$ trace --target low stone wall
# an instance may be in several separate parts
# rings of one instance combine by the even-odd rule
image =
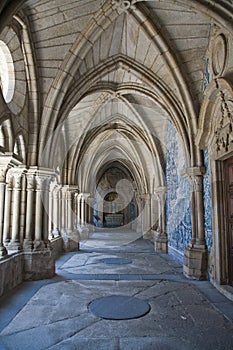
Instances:
[[[0,260],[0,297],[23,282],[23,280],[35,280],[49,278],[53,277],[55,273],[55,259],[62,253],[63,249],[63,239],[60,237],[51,240],[51,250],[40,251],[34,252],[22,252],[11,255],[4,258]]]
[[[24,255],[25,254],[21,253],[19,254],[15,254],[9,257],[0,260],[0,296],[4,294],[8,291],[14,288],[18,285],[22,283],[23,279],[24,259]]]

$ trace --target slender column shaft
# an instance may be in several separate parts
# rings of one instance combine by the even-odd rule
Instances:
[[[5,182],[0,182],[0,257],[3,256],[7,255],[7,251],[5,247],[3,245],[3,228],[4,212],[4,208],[5,190]]]
[[[85,223],[85,199],[83,196],[81,199],[81,225],[84,225]]]
[[[0,183],[0,245],[2,245],[3,241],[3,228],[4,212],[4,207],[5,191],[5,183],[1,182]]]
[[[81,218],[80,205],[81,199],[78,195],[77,202],[77,224],[80,225],[81,223]]]
[[[42,237],[45,244],[47,247],[48,242],[48,238],[49,220],[49,178],[46,178],[46,179],[43,184],[42,199],[42,204],[43,218]]]
[[[49,225],[48,230],[51,237],[53,238],[53,195],[51,190],[49,193]]]
[[[34,238],[33,236],[34,234],[34,203],[35,187],[34,189],[35,183],[34,177],[34,175],[27,176],[27,195],[26,214],[26,219],[25,238],[25,245],[29,248],[33,247],[32,246],[32,242]]]
[[[206,244],[205,239],[204,219],[204,212],[203,193],[203,187],[202,180],[203,180],[201,176],[197,176],[199,177],[196,177],[196,191],[195,193],[196,197],[197,217],[197,230],[198,236],[196,239],[197,243],[201,245],[205,245]]]
[[[69,190],[67,193],[67,204],[68,216],[67,214],[68,222],[68,230],[71,231],[73,230],[73,219],[72,202],[72,194]]]
[[[67,209],[66,202],[66,189],[63,188],[61,194],[61,227],[64,232],[67,226],[66,213],[67,215],[66,207]]]
[[[10,178],[10,182],[7,184],[6,188],[5,197],[4,216],[4,223],[3,236],[3,240],[5,244],[8,244],[10,241],[10,225],[11,211],[11,207],[12,189],[12,183]]]
[[[35,241],[42,241],[42,237],[43,219],[43,206],[42,199],[43,183],[43,179],[38,176],[37,175],[37,179],[36,198],[36,204],[35,223]]]
[[[12,221],[12,236],[11,243],[18,243],[20,242],[19,235],[20,209],[21,189],[21,180],[22,174],[18,174],[14,176],[13,198],[13,202]]]

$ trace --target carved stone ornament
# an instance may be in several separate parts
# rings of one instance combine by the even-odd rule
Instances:
[[[27,190],[34,190],[35,186],[35,176],[33,175],[27,175]]]
[[[215,38],[214,39],[212,49],[212,67],[213,75],[216,77],[218,77],[223,74],[224,69],[226,65],[227,53],[227,41],[225,35],[221,33]]]
[[[6,175],[7,171],[9,168],[5,166],[2,167],[1,165],[0,170],[0,182],[3,182],[3,184],[6,180]]]
[[[119,13],[126,12],[130,9],[135,9],[135,4],[140,1],[145,1],[143,0],[112,0],[113,9],[117,9]]]
[[[220,118],[218,118],[218,122],[215,129],[216,145],[216,151],[219,152],[223,150],[223,151],[228,152],[230,144],[232,144],[233,142],[233,99],[232,101],[226,98],[226,97],[223,91],[220,91],[221,103],[219,114],[220,114]]]

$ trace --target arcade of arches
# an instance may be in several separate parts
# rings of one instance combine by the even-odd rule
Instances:
[[[183,261],[183,271],[187,277],[200,280],[209,278],[214,285],[232,297],[233,273],[233,27],[233,6],[231,0],[175,0],[65,0],[3,0],[0,5],[0,76],[1,80],[0,107],[0,296],[24,280],[49,278],[54,275],[55,258],[62,251],[78,250],[80,241],[87,239],[96,230],[113,227],[130,228],[153,242],[156,252],[168,253]]]

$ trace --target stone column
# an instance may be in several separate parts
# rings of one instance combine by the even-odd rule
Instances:
[[[66,193],[66,188],[64,187],[62,187],[61,192],[61,233],[65,233],[66,231],[67,223],[67,219],[66,215],[67,213]]]
[[[25,237],[23,246],[24,250],[32,250],[33,246],[34,232],[34,223],[35,225],[34,218],[34,210],[35,190],[35,176],[32,174],[27,174],[26,178],[27,180],[27,185],[26,190],[27,194],[26,215]]]
[[[50,248],[48,240],[48,196],[49,184],[54,173],[49,169],[45,168],[41,169],[37,167],[31,167],[28,171],[29,174],[27,180],[27,200],[30,200],[27,204],[26,228],[25,247],[28,247],[28,242],[31,249],[26,249],[24,252],[24,280],[35,280],[54,277],[55,267],[54,254]],[[33,245],[31,248],[31,244],[30,240],[33,240]],[[32,228],[33,232],[30,232]]]
[[[18,170],[14,170],[13,175],[13,181],[12,210],[12,235],[10,244],[8,246],[8,250],[20,250],[21,248],[20,235],[19,236],[20,230],[20,225],[19,227],[20,221],[20,217],[21,197],[21,193],[22,175],[22,171]]]
[[[80,195],[77,195],[77,225],[80,226],[81,224],[81,212],[80,207],[81,203],[81,199]]]
[[[192,216],[192,238],[189,243],[184,252],[184,264],[183,268],[184,274],[188,277],[200,280],[207,279],[207,267],[208,255],[206,243],[205,239],[204,216],[204,210],[203,187],[203,176],[205,173],[205,167],[194,167],[187,169],[187,173],[191,182],[191,194]]]
[[[49,191],[51,179],[51,176],[47,175],[45,178],[43,189],[42,197],[43,201],[43,221],[42,234],[42,238],[46,248],[50,247],[49,246],[49,238],[48,240],[49,232]]]
[[[67,230],[68,232],[72,232],[74,230],[73,219],[73,211],[72,206],[73,196],[72,191],[68,190],[66,195],[67,197]]]
[[[148,193],[143,195],[142,194],[141,198],[143,202],[144,206],[144,208],[142,212],[142,227],[143,237],[149,239],[151,238],[151,199],[151,195]]]
[[[36,196],[35,217],[35,231],[34,246],[34,250],[40,250],[45,248],[45,245],[43,239],[43,198],[45,186],[46,177],[45,177],[38,175],[36,177]]]
[[[12,174],[8,171],[7,175],[6,176],[6,188],[5,197],[4,216],[4,222],[3,235],[3,239],[4,245],[8,246],[8,245],[10,242],[11,237],[10,233],[11,215],[11,208],[12,192],[13,182],[12,184],[13,178]]]
[[[168,251],[168,238],[166,232],[166,224],[165,219],[166,221],[165,208],[166,188],[167,187],[161,187],[157,188],[155,193],[157,197],[158,203],[158,227],[156,232],[154,232],[154,236],[155,250],[157,252],[163,253],[167,253]]]
[[[53,233],[54,237],[58,237],[60,235],[59,230],[59,189],[57,186],[53,191]]]
[[[6,173],[8,169],[8,168],[4,166],[5,167],[0,167],[0,258],[7,255],[7,251],[4,245],[3,244],[3,240],[4,214],[5,195],[6,179]]]
[[[49,222],[48,227],[49,239],[53,239],[54,238],[53,229],[53,189],[50,188],[49,193]]]

